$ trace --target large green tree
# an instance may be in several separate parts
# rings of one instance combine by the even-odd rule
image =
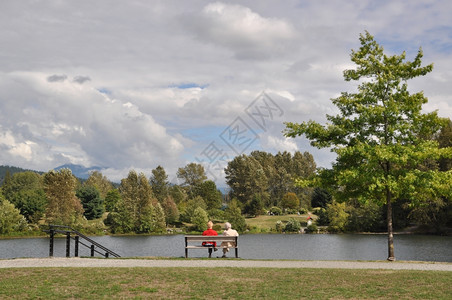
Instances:
[[[77,184],[77,180],[70,170],[65,168],[58,171],[52,170],[44,175],[44,189],[47,197],[48,203],[46,210],[46,219],[48,223],[64,225],[73,225],[82,217],[83,211],[82,204],[75,194],[75,189]]]
[[[193,163],[189,163],[183,168],[179,168],[177,172],[177,177],[183,181],[180,185],[186,189],[187,193],[190,198],[194,197],[194,188],[204,182],[207,178],[206,173],[204,168],[201,164]]]
[[[104,176],[101,172],[97,171],[92,171],[94,172],[91,172],[89,177],[85,183],[83,184],[86,186],[94,186],[99,191],[101,199],[105,199],[109,191],[113,189],[113,187],[112,183],[108,180],[106,176]]]
[[[169,192],[169,185],[168,176],[165,171],[163,167],[159,165],[158,167],[152,170],[152,174],[149,181],[152,188],[153,194],[158,200],[161,204],[168,196]]]
[[[146,177],[143,173],[137,174],[135,170],[131,170],[126,178],[122,179],[119,189],[121,197],[114,206],[105,223],[110,226],[112,231],[116,233],[127,233],[131,232],[142,233],[148,233],[155,230],[154,223],[154,205],[158,204],[157,200],[152,197],[152,189]]]
[[[221,208],[222,202],[222,195],[220,191],[218,190],[216,185],[214,181],[208,180],[196,186],[194,190],[194,196],[199,196],[203,198],[207,206],[207,210],[213,209],[217,209]]]
[[[451,195],[451,172],[442,172],[435,169],[427,169],[423,167],[427,161],[437,161],[442,157],[451,157],[452,148],[438,148],[438,142],[426,138],[439,131],[445,120],[439,118],[436,112],[426,113],[422,112],[422,105],[427,103],[427,98],[420,92],[411,94],[408,89],[407,81],[416,77],[425,75],[431,71],[434,65],[421,66],[423,54],[421,48],[413,61],[406,61],[406,54],[388,56],[370,33],[360,34],[361,46],[358,51],[352,51],[351,59],[357,68],[344,71],[345,81],[360,81],[357,93],[344,92],[332,101],[339,111],[337,115],[327,115],[328,124],[324,126],[312,120],[298,124],[294,123],[286,123],[286,136],[293,137],[304,135],[311,141],[311,145],[321,148],[330,148],[338,155],[331,169],[319,170],[319,182],[326,187],[336,185],[335,195],[338,200],[355,198],[362,202],[373,201],[387,207],[388,253],[388,260],[394,260],[392,203],[402,198],[409,199],[410,205],[415,206],[432,198]]]
[[[38,222],[43,215],[46,208],[47,202],[46,196],[43,187],[43,181],[42,176],[35,172],[29,171],[14,173],[13,176],[5,177],[5,181],[3,187],[2,187],[5,198],[14,205],[27,220],[31,222]]]
[[[76,196],[80,199],[84,209],[84,216],[88,219],[86,220],[91,220],[96,219],[102,217],[105,210],[104,201],[101,199],[99,190],[94,186],[86,185],[82,186],[76,190]]]

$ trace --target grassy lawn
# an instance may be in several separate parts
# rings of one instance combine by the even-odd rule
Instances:
[[[311,299],[342,299],[346,298],[363,299],[449,299],[452,292],[452,272],[426,271],[361,270],[243,268],[76,268],[23,268],[19,269],[0,269],[0,299],[112,299],[126,298],[143,299]]]
[[[284,222],[286,222],[291,218],[293,218],[297,220],[305,227],[308,215],[306,214],[300,215],[294,214],[292,215],[287,215],[275,216],[263,215],[252,218],[246,219],[247,226],[248,224],[250,228],[251,228],[255,227],[263,230],[270,231],[270,229],[275,229],[275,225],[278,220],[280,220]]]

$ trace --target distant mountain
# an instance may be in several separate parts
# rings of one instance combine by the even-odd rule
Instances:
[[[39,174],[43,174],[43,172],[36,171],[12,166],[1,165],[0,168],[0,185],[2,184],[4,179],[7,172],[12,176],[13,174],[18,173],[29,171],[35,172]]]
[[[70,164],[66,164],[55,168],[57,171],[61,169],[66,168],[71,170],[74,176],[78,178],[84,179],[88,179],[92,171],[99,171],[99,172],[103,169],[100,167],[95,166],[87,168],[81,165]]]

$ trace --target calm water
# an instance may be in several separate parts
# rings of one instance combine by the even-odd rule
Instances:
[[[282,234],[249,234],[239,236],[239,257],[246,259],[288,259],[311,260],[385,260],[387,256],[387,235],[366,235],[346,234],[342,235],[328,234],[313,235],[301,234],[286,235]],[[109,236],[93,237],[92,239],[124,257],[154,256],[173,257],[184,257],[184,235],[168,235],[166,236],[125,236],[117,237]],[[452,262],[452,237],[445,237],[421,235],[395,235],[395,259],[402,260]],[[47,257],[49,253],[49,238],[28,238],[26,239],[0,239],[0,258],[37,257]],[[65,257],[65,238],[55,238],[54,256]],[[189,250],[189,257],[207,257],[207,249],[196,250]],[[89,249],[80,246],[80,256],[89,256]],[[74,242],[71,240],[71,256],[74,251]]]

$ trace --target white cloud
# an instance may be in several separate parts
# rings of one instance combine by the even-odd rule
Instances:
[[[285,137],[268,136],[264,136],[261,142],[264,148],[268,148],[279,151],[284,152],[282,151],[287,151],[293,153],[299,150],[297,145],[294,139],[284,138]]]
[[[263,59],[274,55],[278,55],[282,44],[292,43],[297,34],[292,25],[287,21],[275,18],[266,18],[253,11],[247,7],[239,5],[219,2],[215,2],[205,6],[195,22],[190,22],[199,38],[207,41],[227,48],[233,51],[237,58],[242,59]]]

